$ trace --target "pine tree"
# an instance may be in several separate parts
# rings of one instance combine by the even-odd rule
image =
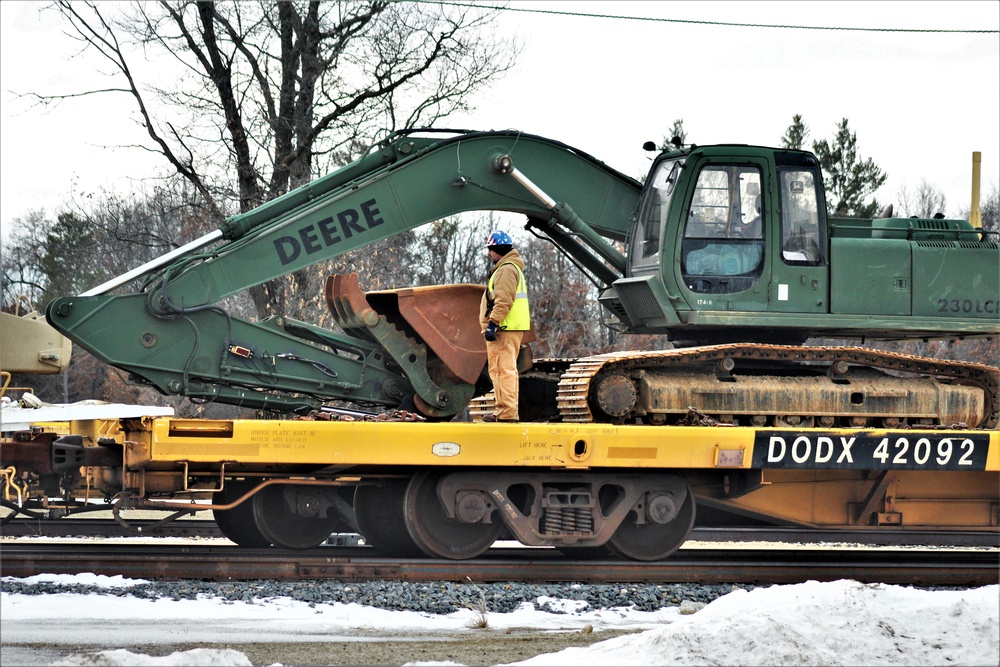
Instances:
[[[676,119],[673,123],[671,130],[668,136],[664,137],[661,148],[661,150],[667,150],[675,147],[675,146],[684,144],[686,139],[687,133],[683,125],[683,119]],[[675,137],[679,142],[679,144],[674,141]]]
[[[781,140],[781,147],[794,150],[801,150],[805,144],[805,140],[808,135],[809,131],[808,127],[804,124],[800,114],[795,114],[792,119],[792,123]]]
[[[832,144],[824,140],[813,142],[813,150],[819,161],[825,176],[824,181],[828,210],[831,205],[838,215],[844,215],[865,218],[872,218],[880,206],[874,197],[866,204],[865,199],[876,192],[886,181],[887,175],[870,158],[863,160],[858,157],[856,133],[850,131],[848,121],[845,117],[837,126],[837,134]]]

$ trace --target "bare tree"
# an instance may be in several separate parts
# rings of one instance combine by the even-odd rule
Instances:
[[[532,237],[521,252],[525,258],[532,319],[537,339],[532,345],[535,357],[567,358],[592,354],[600,351],[603,343],[600,322],[600,306],[596,298],[596,291],[579,268],[545,239]]]
[[[491,231],[499,226],[495,212],[486,212],[467,217],[458,216],[441,220],[418,231],[411,246],[411,256],[415,264],[416,284],[425,285],[459,283],[486,283],[490,269],[490,264],[485,247],[485,241]]]
[[[896,213],[897,217],[912,216],[920,218],[931,218],[936,214],[944,214],[946,210],[946,198],[944,194],[924,179],[920,183],[915,192],[911,192],[907,187],[903,186],[897,192],[897,206]]]
[[[2,252],[0,252],[0,298],[4,312],[9,312],[21,315],[31,309],[41,310],[44,305],[43,298],[48,282],[47,277],[42,268],[46,236],[52,223],[44,210],[35,210],[13,220],[10,236],[3,240]]]
[[[989,196],[981,203],[981,217],[983,229],[990,230],[994,232],[1000,231],[1000,191],[995,183],[993,184]]]
[[[79,293],[121,273],[126,268],[143,263],[174,247],[177,240],[184,242],[201,235],[207,224],[205,209],[191,186],[175,176],[172,180],[129,197],[106,192],[75,200],[53,218],[42,211],[35,211],[16,221],[0,255],[3,310],[22,316],[29,307],[42,312],[51,298]],[[12,385],[31,387],[43,400],[68,402],[89,399],[171,406],[180,411],[183,398],[162,396],[150,388],[128,384],[121,372],[99,361],[79,346],[74,346],[70,367],[58,376],[19,374],[12,379]],[[191,405],[184,405],[184,416],[235,416],[229,406]],[[250,308],[244,295],[231,297],[232,312],[245,312]]]
[[[981,193],[980,204],[981,227],[985,230],[996,232],[1000,231],[1000,190],[995,182],[991,187],[989,194],[983,197]],[[960,213],[960,218],[968,220],[971,212],[969,207],[964,207]],[[996,240],[997,236],[994,234],[991,238]]]
[[[510,70],[520,47],[510,40],[501,40],[490,32],[498,9],[445,4],[392,2],[385,0],[330,2],[147,2],[124,9],[117,3],[59,1],[55,4],[86,51],[95,52],[112,65],[119,86],[60,95],[34,95],[45,104],[81,95],[124,93],[132,98],[151,143],[143,148],[161,153],[172,169],[194,185],[219,223],[227,213],[247,211],[311,180],[313,174],[353,160],[387,133],[406,127],[431,125],[468,106],[469,97]],[[290,280],[276,279],[250,290],[259,316],[284,311],[290,296],[300,291],[301,276]],[[139,49],[147,59],[170,58],[185,74],[177,84],[139,81]]]

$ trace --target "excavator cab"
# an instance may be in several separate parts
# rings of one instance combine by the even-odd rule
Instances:
[[[642,333],[667,334],[684,345],[733,341],[797,344],[814,337],[897,340],[997,334],[997,243],[982,239],[982,232],[963,220],[924,220],[912,218],[828,218],[820,164],[809,152],[739,145],[719,145],[666,151],[653,162],[627,242],[628,269],[599,299],[622,323],[621,329]]]
[[[666,153],[652,166],[629,239],[627,277],[616,282],[603,301],[609,305],[619,298],[627,328],[644,333],[663,333],[665,329],[708,341],[714,337],[732,339],[735,320],[716,323],[704,319],[703,313],[815,312],[825,304],[828,275],[825,248],[825,208],[818,162],[808,154],[797,152],[765,152],[740,145]],[[748,320],[741,338],[754,341],[769,338],[773,335]],[[652,295],[652,299],[639,298],[639,283]]]

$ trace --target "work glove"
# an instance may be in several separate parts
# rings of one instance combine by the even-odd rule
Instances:
[[[498,326],[495,322],[491,321],[488,324],[484,333],[485,340],[491,342],[495,342],[497,339]]]

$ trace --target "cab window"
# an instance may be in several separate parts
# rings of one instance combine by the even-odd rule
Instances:
[[[788,169],[779,171],[779,182],[781,197],[782,258],[787,264],[812,265],[822,263],[824,241],[819,208],[819,198],[817,192],[817,178],[814,172],[807,170]]]
[[[661,163],[654,171],[649,181],[630,242],[630,255],[633,259],[633,264],[644,267],[659,266],[660,245],[669,210],[671,200],[680,170],[683,166],[683,160],[669,160]]]
[[[682,248],[682,270],[686,284],[695,292],[716,293],[736,292],[751,288],[762,273],[764,253],[764,228],[762,222],[763,205],[760,168],[750,165],[709,165],[702,169],[697,180],[686,222]]]

